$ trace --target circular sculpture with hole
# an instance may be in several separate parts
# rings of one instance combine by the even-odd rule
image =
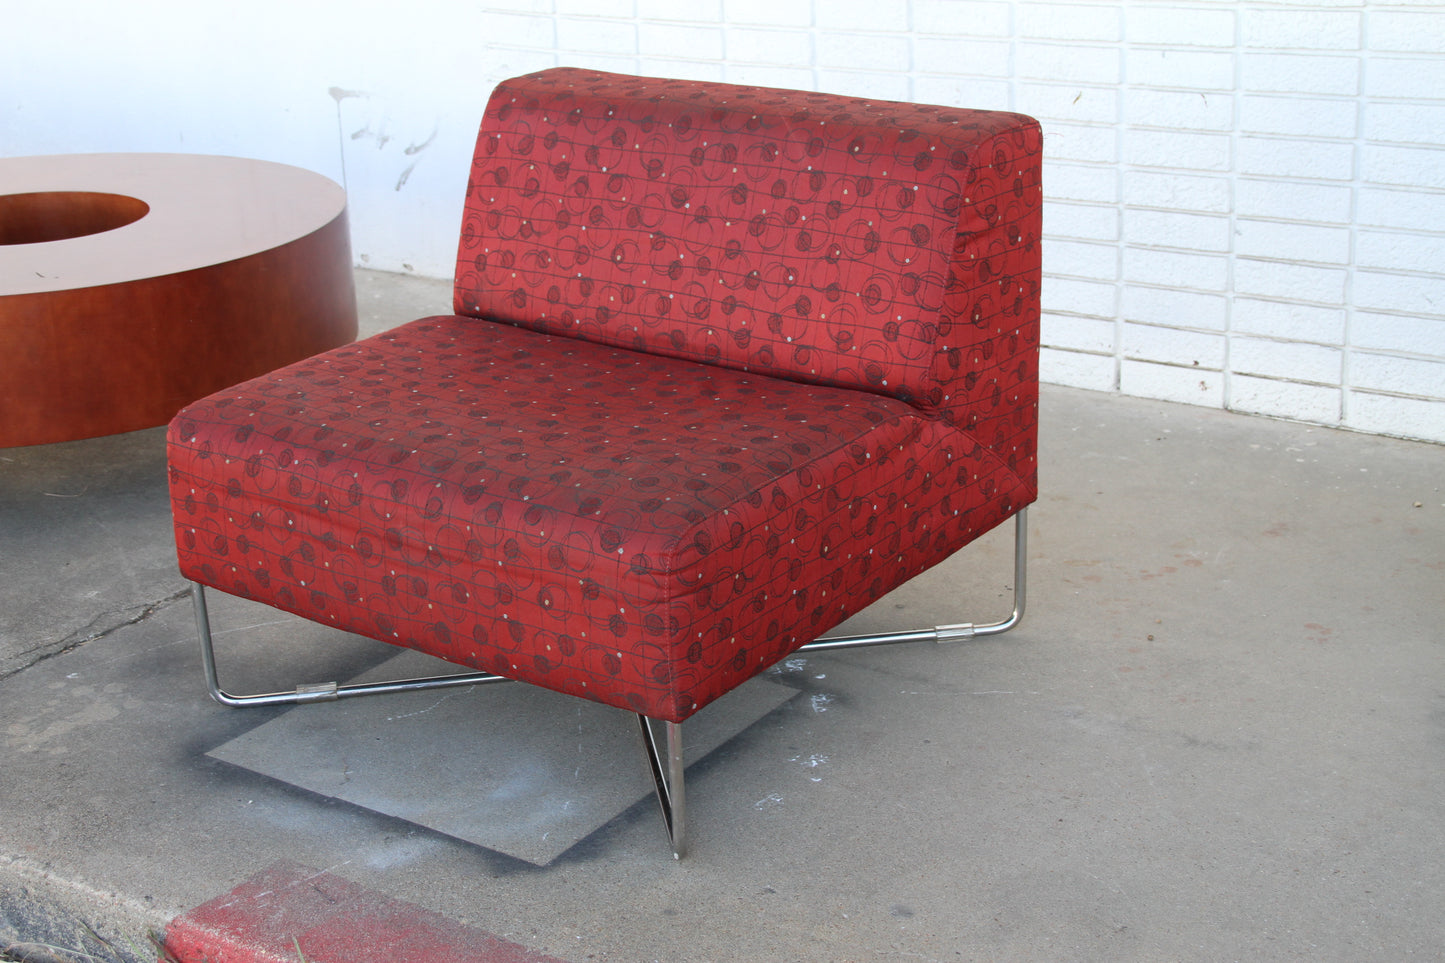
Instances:
[[[340,186],[319,174],[286,165],[231,157],[171,154],[92,154],[0,159],[0,447],[42,444],[161,426],[185,404],[223,388],[356,338],[357,319],[345,196]]]

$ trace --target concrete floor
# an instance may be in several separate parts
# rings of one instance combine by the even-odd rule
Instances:
[[[1047,387],[1042,400],[1042,497],[1030,516],[1030,613],[1013,634],[949,647],[919,645],[795,658],[754,685],[788,685],[795,694],[688,770],[693,852],[680,864],[670,858],[655,809],[643,799],[542,866],[231,765],[206,753],[285,715],[333,708],[226,710],[205,697],[189,604],[173,565],[161,430],[0,453],[0,940],[74,941],[82,920],[120,947],[287,859],[566,960],[1394,960],[1445,959],[1445,448],[1126,398]],[[1001,615],[1009,576],[1007,532],[993,535],[861,614],[858,625],[914,627]],[[304,660],[359,672],[395,652],[364,640],[331,637],[267,611],[221,605],[240,676],[305,674]],[[367,331],[449,308],[445,283],[360,272],[359,295]],[[432,793],[466,799],[470,775],[448,770],[444,744],[433,757],[395,761],[449,773]],[[476,690],[475,739],[503,741],[516,721],[487,713],[485,690]],[[537,707],[524,726],[571,725],[568,713]],[[616,746],[619,767],[641,766],[627,740]]]

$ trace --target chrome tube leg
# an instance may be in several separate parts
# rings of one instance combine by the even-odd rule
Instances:
[[[962,641],[981,636],[1002,634],[1017,626],[1023,617],[1026,599],[1027,557],[1027,507],[1015,513],[1015,545],[1013,603],[1011,614],[1003,620],[984,624],[960,623],[913,630],[867,635],[827,637],[799,646],[795,651],[801,652],[822,651],[924,641],[943,643]]]
[[[504,677],[482,672],[339,686],[336,682],[297,685],[292,691],[236,695],[227,692],[220,686],[214,648],[214,643],[204,585],[192,581],[191,593],[208,692],[216,702],[232,707],[317,703],[358,696],[443,688],[451,688],[510,681]]]
[[[1013,598],[1014,604],[1010,616],[1000,622],[973,627],[973,635],[990,635],[1001,634],[1010,630],[1019,624],[1025,612],[1027,591],[1027,554],[1028,528],[1027,524],[1028,510],[1026,506],[1015,514],[1015,550]]]
[[[684,770],[682,729],[681,724],[669,722],[666,725],[666,738],[668,754],[670,797],[672,812],[670,832],[675,858],[680,859],[686,854],[686,802],[684,782]]]
[[[196,625],[201,646],[203,665],[208,691],[213,699],[223,704],[228,704],[229,697],[220,689],[214,651],[214,647],[204,585],[193,581],[190,588]]]
[[[680,859],[686,854],[686,815],[682,727],[680,723],[665,722],[665,758],[659,747],[649,718],[637,714],[645,751],[657,798],[675,858]]]
[[[1026,606],[1028,529],[1027,523],[1028,508],[1024,507],[1016,514],[1015,553],[1015,609],[1010,628],[1021,620]]]

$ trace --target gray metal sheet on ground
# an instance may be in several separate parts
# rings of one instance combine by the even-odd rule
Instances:
[[[528,685],[498,684],[394,694],[297,707],[210,751],[209,756],[283,782],[426,827],[542,866],[653,793],[633,714]],[[684,724],[685,760],[693,764],[797,694],[797,690],[760,676],[710,705]],[[410,675],[418,663],[411,653],[402,653],[360,678],[364,681]]]

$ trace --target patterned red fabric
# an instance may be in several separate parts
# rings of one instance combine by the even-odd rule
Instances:
[[[1034,499],[1038,254],[1037,167],[997,145],[1037,134],[1023,118],[802,95],[554,71],[506,84],[493,100],[479,140],[457,283],[458,316],[427,318],[256,379],[187,407],[170,425],[170,480],[180,566],[188,578],[331,625],[657,718],[677,722],[1004,520]],[[851,143],[877,160],[881,144],[948,145],[950,177],[967,186],[1009,165],[971,152],[999,150],[1028,173],[1020,194],[990,196],[997,210],[1017,205],[1017,219],[930,199],[930,222],[883,202],[912,195],[890,182],[843,208],[882,227],[874,244],[801,196],[792,153],[844,163]],[[729,142],[748,186],[780,179],[788,261],[766,254],[772,214],[700,219],[721,196],[687,193],[694,214],[673,221],[672,195],[627,194],[655,237],[622,241],[628,220],[600,167],[658,173],[642,187],[675,186]],[[684,104],[720,127],[740,109],[757,112],[756,130],[790,134],[770,153],[742,134],[695,144],[698,121],[679,129]],[[535,179],[487,165],[526,128],[539,144],[566,133]],[[948,129],[986,129],[967,143],[880,129],[905,108]],[[624,158],[612,126],[587,118],[627,115],[650,149]],[[555,91],[570,109],[501,107],[532,88]],[[868,291],[890,277],[888,311],[908,311],[910,324],[890,328]],[[688,293],[706,257],[719,295],[707,304]],[[828,320],[778,308],[805,296],[833,304]],[[779,300],[770,265],[795,265],[794,288]],[[637,115],[645,101],[668,111],[666,123]],[[805,213],[819,239],[798,247]],[[899,218],[931,227],[902,238]],[[907,281],[911,264],[937,266]],[[576,92],[581,78],[607,95]],[[762,109],[782,97],[790,113]],[[565,186],[549,196],[545,176]],[[655,310],[662,299],[689,307]]]
[[[490,98],[474,157],[458,254],[454,310],[554,333],[806,381],[852,387],[892,395],[966,426],[1029,475],[1035,470],[1031,430],[1037,383],[1037,319],[1040,279],[1041,136],[1037,123],[1026,115],[840,97],[828,94],[629,76],[562,68],[505,81]]]
[[[170,483],[182,570],[194,580],[364,635],[676,722],[1009,516],[1033,496],[1012,471],[962,433],[894,399],[848,390],[787,382],[453,317],[428,319],[294,365],[191,406],[172,423]]]

